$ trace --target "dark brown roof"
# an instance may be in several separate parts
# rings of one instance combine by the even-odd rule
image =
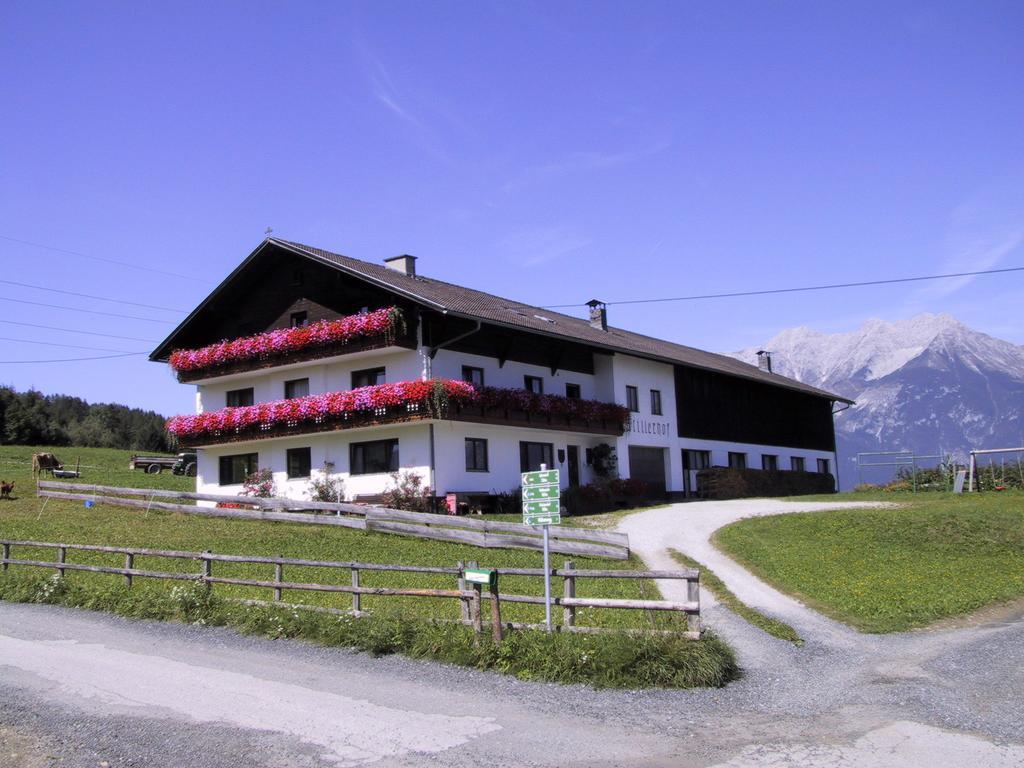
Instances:
[[[609,326],[607,331],[592,327],[586,320],[419,275],[411,276],[385,266],[367,262],[291,241],[269,238],[269,242],[329,264],[405,296],[417,302],[455,315],[582,342],[600,348],[670,363],[685,365],[771,384],[846,403],[854,402],[840,396],[776,374],[767,373],[754,366],[724,355],[712,353]]]

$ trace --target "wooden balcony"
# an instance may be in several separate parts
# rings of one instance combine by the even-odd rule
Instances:
[[[175,372],[180,383],[189,383],[218,377],[264,370],[280,366],[313,361],[342,356],[358,352],[395,347],[410,349],[417,349],[415,334],[406,333],[396,337],[392,334],[383,333],[280,353],[270,353],[251,358],[238,359],[202,368]]]
[[[427,405],[419,402],[364,410],[313,419],[251,425],[234,429],[223,429],[181,438],[181,443],[187,447],[197,447],[370,427],[400,424],[428,420],[449,420],[501,426],[612,436],[622,436],[624,424],[607,421],[592,421],[564,415],[533,414],[513,409],[472,404],[466,405],[450,404],[443,413],[433,413]]]

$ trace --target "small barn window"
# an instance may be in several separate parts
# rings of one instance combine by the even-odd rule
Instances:
[[[774,471],[778,470],[778,455],[762,454],[762,469],[768,471]]]
[[[543,386],[543,379],[537,376],[525,375],[524,378],[524,389],[535,394],[543,394],[544,389]]]
[[[486,439],[472,438],[465,438],[465,447],[466,471],[472,471],[484,472],[488,471],[488,448]]]
[[[730,468],[745,469],[747,465],[747,457],[745,453],[737,452],[728,452],[728,465]]]
[[[828,474],[830,471],[830,463],[829,459],[819,458],[817,461],[817,469],[818,473],[824,474]]]
[[[226,407],[242,407],[254,405],[254,389],[250,387],[247,388],[226,391]]]
[[[219,458],[219,485],[230,485],[241,484],[251,474],[257,471],[258,465],[258,453],[223,456]]]
[[[367,369],[352,372],[352,389],[385,383],[385,368],[381,368]]]
[[[651,403],[651,415],[662,415],[662,403],[660,390],[653,389],[650,391]]]
[[[307,447],[300,448],[288,449],[286,453],[287,475],[289,479],[294,478],[308,478],[311,474],[311,449]]]
[[[285,399],[291,399],[308,396],[309,394],[309,378],[300,378],[302,379],[289,380],[284,382],[284,395]]]
[[[480,367],[466,366],[462,366],[462,380],[471,384],[477,388],[482,388],[484,385],[484,369]]]
[[[581,399],[581,389],[579,384],[567,383],[566,386],[566,397],[570,399]]]
[[[639,406],[638,387],[631,385],[626,385],[626,403],[627,407],[630,412],[639,412]]]
[[[305,311],[299,311],[290,313],[290,327],[305,327],[308,323],[308,313]]]
[[[350,448],[350,475],[392,472],[397,472],[399,468],[399,441],[395,439],[356,443],[351,443]]]
[[[805,461],[804,457],[792,456],[790,462],[792,471],[796,471],[801,472],[805,471]]]

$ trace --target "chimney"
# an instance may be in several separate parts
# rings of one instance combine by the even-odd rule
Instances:
[[[413,276],[417,275],[415,267],[416,257],[408,254],[401,255],[384,259],[384,262],[387,268],[400,272],[406,275]]]
[[[771,352],[764,350],[757,351],[758,365],[759,369],[768,373],[772,373]]]
[[[590,310],[589,322],[591,326],[596,329],[607,331],[607,315],[606,304],[596,299],[594,299],[586,303]]]

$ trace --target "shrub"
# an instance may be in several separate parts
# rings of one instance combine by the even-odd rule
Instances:
[[[240,495],[260,498],[271,498],[277,496],[277,489],[272,470],[268,468],[262,468],[247,476],[243,483],[243,489]]]
[[[346,499],[345,483],[341,477],[333,478],[325,472],[321,477],[312,477],[305,493],[310,500],[325,502],[340,502]]]
[[[392,508],[418,512],[431,512],[433,508],[433,495],[431,489],[423,484],[423,479],[418,473],[410,471],[398,471],[391,475],[394,486],[383,493],[382,498],[384,506]]]
[[[813,494],[825,494],[835,492],[835,483],[833,475],[825,473],[773,470],[745,469],[717,467],[698,471],[697,476],[698,489],[704,498],[719,499],[747,498],[762,496],[787,496]]]

